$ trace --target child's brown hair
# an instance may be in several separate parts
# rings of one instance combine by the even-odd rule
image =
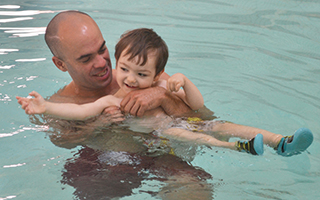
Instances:
[[[123,34],[120,39],[115,48],[115,57],[117,61],[118,61],[123,51],[126,50],[125,55],[131,54],[129,60],[133,59],[134,57],[138,56],[137,64],[141,63],[140,65],[142,66],[146,64],[148,57],[148,53],[151,51],[155,51],[157,56],[156,63],[156,75],[158,75],[164,68],[167,62],[169,54],[168,52],[168,48],[166,44],[158,34],[151,29],[143,28],[135,29],[130,31]]]

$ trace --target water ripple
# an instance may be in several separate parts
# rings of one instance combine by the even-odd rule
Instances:
[[[19,27],[15,28],[9,27],[0,27],[0,30],[4,30],[5,33],[12,33],[12,36],[10,37],[28,37],[37,36],[45,33],[46,27],[27,27],[23,28]],[[0,52],[1,54],[1,49]]]
[[[23,11],[0,11],[0,16],[28,16],[32,15],[30,16],[46,13],[54,13],[54,11],[49,11],[51,10],[46,11],[34,10],[25,10]]]

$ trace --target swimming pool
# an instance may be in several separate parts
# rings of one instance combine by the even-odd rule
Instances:
[[[187,75],[198,87],[204,96],[206,106],[213,111],[218,118],[238,123],[261,128],[285,135],[291,135],[299,127],[308,127],[314,134],[314,141],[306,153],[288,158],[279,156],[270,148],[265,146],[265,154],[259,157],[218,148],[199,148],[195,158],[191,164],[202,168],[213,177],[208,182],[213,185],[213,199],[316,199],[320,182],[320,146],[319,142],[320,84],[319,52],[320,48],[320,3],[312,0],[304,1],[300,0],[266,1],[207,0],[195,1],[144,0],[140,1],[120,0],[66,1],[45,0],[41,1],[2,0],[0,4],[0,126],[0,199],[73,199],[76,188],[60,183],[65,165],[81,148],[66,149],[55,146],[46,135],[44,127],[32,125],[15,100],[15,95],[24,96],[34,89],[44,96],[49,96],[70,81],[69,76],[55,68],[51,61],[51,54],[44,43],[43,34],[45,27],[49,21],[58,11],[72,9],[84,11],[91,15],[99,25],[106,40],[111,56],[120,35],[126,30],[141,27],[151,27],[162,36],[169,46],[170,57],[165,71],[170,74],[181,72]],[[132,190],[132,194],[121,199],[156,199],[151,192],[157,192],[162,183],[157,181],[144,180],[140,186]]]

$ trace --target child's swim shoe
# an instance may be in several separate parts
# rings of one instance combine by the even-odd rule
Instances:
[[[313,135],[311,131],[309,129],[305,128],[300,128],[291,136],[286,136],[281,139],[279,143],[275,149],[279,155],[286,156],[290,156],[299,154],[304,151],[310,146],[313,141]]]
[[[236,142],[236,146],[239,151],[244,151],[248,153],[250,153],[254,155],[262,155],[264,151],[263,146],[263,135],[261,134],[257,134],[256,137],[255,137],[250,140],[245,142],[239,141]]]

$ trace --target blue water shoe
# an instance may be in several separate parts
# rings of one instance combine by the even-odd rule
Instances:
[[[279,155],[286,156],[290,156],[299,154],[304,151],[310,146],[313,141],[313,135],[311,131],[309,129],[305,128],[300,128],[291,136],[286,136],[281,139],[276,149],[276,150]]]
[[[239,151],[244,151],[248,153],[250,153],[254,155],[262,155],[264,151],[263,146],[263,135],[261,134],[257,134],[254,138],[250,140],[245,142],[239,141],[236,142],[236,146]]]

